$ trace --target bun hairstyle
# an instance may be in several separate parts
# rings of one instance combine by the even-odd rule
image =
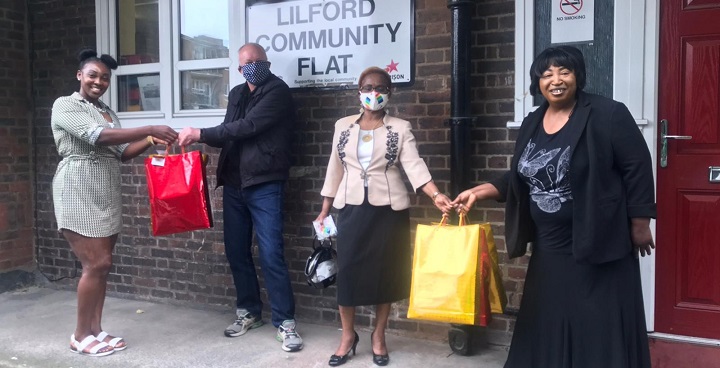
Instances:
[[[118,65],[117,61],[111,56],[106,54],[103,54],[98,57],[97,51],[88,48],[81,50],[78,54],[78,59],[80,62],[78,70],[82,70],[85,65],[90,62],[98,62],[102,63],[110,69],[113,70],[117,69]]]

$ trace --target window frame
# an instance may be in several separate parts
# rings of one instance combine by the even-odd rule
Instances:
[[[100,98],[114,110],[118,109],[118,91],[117,78],[121,76],[152,73],[160,73],[160,111],[148,111],[116,112],[124,127],[134,127],[146,125],[168,125],[178,130],[187,127],[199,128],[216,126],[222,122],[226,109],[207,109],[197,110],[181,109],[182,84],[180,78],[182,72],[195,70],[228,68],[228,90],[245,81],[240,73],[236,72],[238,64],[237,51],[245,42],[246,35],[245,24],[245,0],[228,0],[229,56],[225,58],[198,60],[180,60],[180,0],[158,0],[158,9],[159,61],[155,63],[128,65],[121,65],[113,73],[110,89]],[[118,28],[117,19],[117,2],[122,0],[95,0],[96,12],[96,24],[106,26],[96,28],[97,49],[99,53],[106,53],[116,57]]]

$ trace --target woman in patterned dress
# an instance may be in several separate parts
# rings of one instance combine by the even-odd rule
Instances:
[[[449,198],[437,188],[425,163],[419,155],[409,122],[386,114],[384,107],[391,96],[392,79],[385,70],[370,66],[358,78],[361,113],[343,118],[336,122],[332,150],[321,194],[324,198],[321,212],[315,220],[322,223],[332,206],[339,209],[337,244],[338,261],[337,296],[342,327],[342,334],[338,348],[329,361],[329,366],[338,366],[346,363],[351,352],[355,353],[359,338],[353,327],[356,306],[375,305],[374,331],[371,335],[371,346],[374,364],[384,366],[390,361],[385,341],[385,331],[392,303],[409,297],[411,273],[411,255],[409,213],[410,199],[402,177],[403,171],[413,188],[424,192],[442,212],[452,211]]]
[[[101,321],[108,275],[112,264],[112,252],[122,225],[121,210],[120,163],[136,157],[157,143],[173,144],[178,134],[169,126],[146,126],[122,130],[117,115],[99,99],[110,85],[111,69],[117,69],[117,62],[109,55],[98,56],[94,50],[87,49],[79,53],[80,66],[76,74],[80,85],[79,91],[56,100],[52,107],[51,126],[57,149],[62,159],[57,168],[53,181],[54,208],[59,231],[69,243],[72,250],[81,263],[83,271],[77,287],[78,300],[76,332],[71,336],[70,349],[79,354],[94,356],[103,356],[124,349],[128,346],[123,339],[109,335],[102,330]]]
[[[513,258],[525,255],[528,243],[533,243],[520,307],[505,368],[650,368],[650,360],[641,286],[638,255],[650,254],[654,244],[649,224],[656,212],[651,155],[633,117],[625,105],[608,98],[584,92],[586,74],[583,54],[572,46],[550,47],[539,54],[531,66],[531,94],[543,94],[545,101],[525,118],[519,131],[509,171],[500,178],[463,192],[454,201],[459,211],[466,212],[478,198],[505,201],[505,233],[508,256]]]

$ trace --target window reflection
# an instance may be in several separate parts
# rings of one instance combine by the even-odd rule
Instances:
[[[157,0],[123,0],[117,2],[118,32],[118,60],[120,65],[141,64],[159,62],[159,12]]]
[[[229,68],[222,69],[208,69],[188,71],[181,72],[182,94],[181,99],[182,109],[225,109],[227,106],[227,98],[229,91]]]
[[[228,0],[181,0],[180,5],[180,55],[181,60],[198,60],[224,58],[229,57],[229,29],[227,13],[228,5]]]
[[[160,77],[158,73],[150,74],[126,75],[117,77],[118,93],[118,112],[147,111],[160,111]]]

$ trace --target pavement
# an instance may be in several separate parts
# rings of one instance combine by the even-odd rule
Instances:
[[[88,357],[72,353],[69,348],[69,337],[75,328],[76,292],[35,287],[26,289],[0,293],[0,368],[72,368],[95,367],[128,368],[143,367],[201,368],[208,367],[276,367],[327,367],[329,356],[334,353],[340,333],[337,327],[299,322],[297,330],[304,339],[305,349],[295,353],[285,353],[275,339],[276,329],[268,323],[240,337],[228,338],[223,335],[223,330],[234,318],[234,311],[203,310],[174,305],[107,297],[102,326],[112,334],[124,337],[128,344],[127,349],[105,357]],[[436,368],[500,368],[507,357],[507,348],[489,345],[479,348],[472,356],[463,356],[453,353],[447,342],[432,341],[388,334],[386,338],[390,356],[389,367]],[[359,331],[360,338],[356,353],[343,367],[373,367],[369,331]]]

